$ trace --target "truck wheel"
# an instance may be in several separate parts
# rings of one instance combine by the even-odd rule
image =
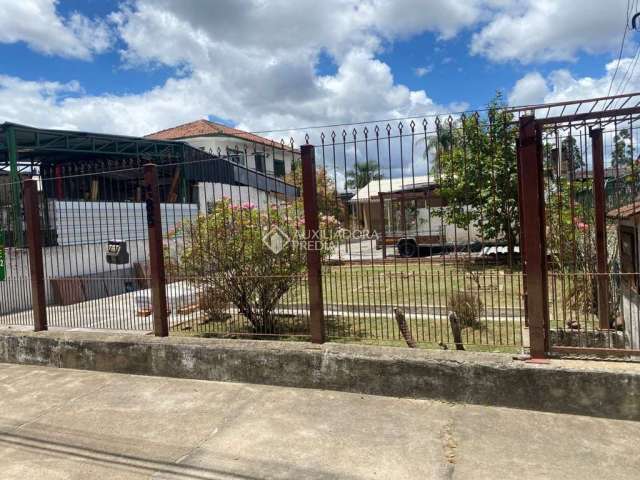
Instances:
[[[404,241],[399,243],[398,249],[400,256],[405,258],[412,257],[416,256],[417,252],[417,246],[415,242],[411,241]]]

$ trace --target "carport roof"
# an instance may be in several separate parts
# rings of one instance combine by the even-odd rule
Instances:
[[[99,133],[64,130],[45,129],[8,122],[0,124],[0,153],[8,152],[8,133],[13,131],[17,153],[33,157],[36,154],[59,152],[66,153],[89,153],[94,154],[175,158],[182,156],[182,150],[185,144],[181,142]]]

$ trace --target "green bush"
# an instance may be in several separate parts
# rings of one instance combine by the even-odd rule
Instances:
[[[183,236],[184,247],[177,257],[177,269],[182,274],[211,294],[212,305],[206,307],[214,311],[224,302],[233,304],[250,323],[256,333],[273,333],[277,331],[275,310],[282,297],[295,285],[305,278],[306,260],[303,209],[299,204],[274,205],[263,211],[251,204],[235,205],[227,198],[215,203],[206,214],[202,214],[192,221],[181,226],[175,234]],[[337,222],[332,218],[321,218],[321,254],[326,255],[330,249],[331,232],[337,229]],[[269,242],[264,241],[265,235],[274,231],[291,241],[282,241],[278,253],[271,250]]]

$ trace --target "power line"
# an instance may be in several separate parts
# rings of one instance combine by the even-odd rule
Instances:
[[[629,82],[633,77],[638,60],[640,57],[640,44],[639,44],[634,55],[632,64],[628,67],[617,91],[616,94],[622,93],[626,88]],[[634,0],[631,12],[637,12],[638,4],[639,0]],[[639,15],[634,13],[633,18]],[[631,14],[628,12],[628,16]]]
[[[625,24],[625,28],[623,34],[621,43],[617,62],[615,70],[610,83],[608,91],[607,96],[609,96],[618,71],[623,51],[627,32],[629,28],[628,26],[629,22],[630,0],[627,0],[627,11]]]
[[[640,56],[640,43],[636,50],[635,56],[634,56],[632,64],[628,67],[617,91],[616,94],[619,94],[623,92],[629,82],[633,77],[638,60]]]

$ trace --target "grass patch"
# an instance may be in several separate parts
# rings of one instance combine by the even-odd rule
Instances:
[[[473,272],[457,264],[444,264],[425,261],[425,264],[399,262],[396,264],[375,266],[367,265],[323,266],[323,293],[325,304],[373,306],[388,305],[395,306],[400,305],[411,306],[446,305],[448,296],[452,293],[460,290],[475,293],[481,300],[487,309],[523,309],[522,293],[523,289],[522,273],[500,266],[476,267]],[[302,277],[300,283],[283,298],[283,303],[296,304],[304,303],[308,297],[306,283]]]
[[[171,335],[213,338],[231,338],[264,339],[291,341],[309,341],[308,316],[282,315],[278,320],[276,333],[267,335],[256,332],[248,321],[240,315],[233,315],[225,322],[206,322],[193,319],[171,328]],[[394,318],[387,315],[361,316],[352,315],[346,316],[327,315],[325,318],[327,326],[327,336],[330,341],[342,343],[355,343],[373,345],[406,346]],[[464,328],[462,332],[465,348],[472,350],[504,352],[519,352],[522,344],[522,328],[520,319],[514,319],[508,322],[498,321],[484,321],[476,328]],[[408,316],[407,319],[414,337],[420,348],[442,348],[442,345],[453,346],[453,339],[447,319],[421,316],[417,317]]]

